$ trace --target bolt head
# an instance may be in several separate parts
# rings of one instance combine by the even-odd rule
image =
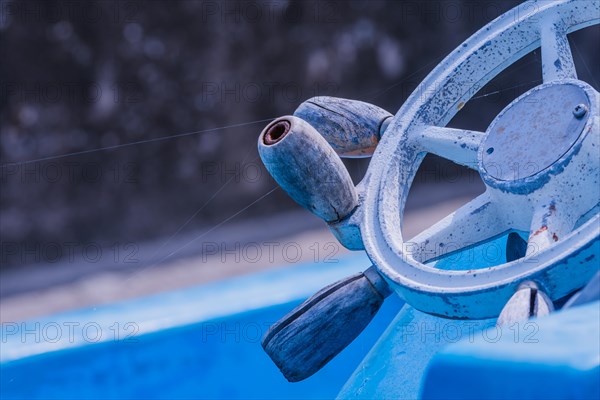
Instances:
[[[588,110],[586,105],[584,104],[578,104],[573,110],[573,115],[577,118],[579,119],[586,115],[586,114]]]

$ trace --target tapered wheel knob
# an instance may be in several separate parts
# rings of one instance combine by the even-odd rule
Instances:
[[[299,118],[292,116],[285,116],[277,119],[267,126],[259,136],[258,145],[259,154],[266,168],[279,185],[299,204],[327,222],[334,222],[342,219],[352,212],[359,202],[354,185],[347,170],[339,157],[327,142],[310,124]]]
[[[318,131],[341,157],[371,157],[392,118],[392,114],[374,105],[362,101],[323,96],[318,96],[305,101],[295,110],[294,115],[306,121]]]
[[[263,348],[281,371],[287,380],[291,382],[300,381],[309,377],[319,370],[355,339],[371,321],[381,306],[385,298],[390,295],[391,291],[384,279],[379,274],[373,265],[364,272],[346,278],[324,288],[297,307],[272,326],[264,337],[262,343]]]

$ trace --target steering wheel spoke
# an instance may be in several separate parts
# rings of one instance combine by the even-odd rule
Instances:
[[[539,195],[532,199],[533,209],[529,230],[529,235],[527,253],[528,256],[542,251],[551,245],[561,240],[575,229],[577,223],[583,217],[596,209],[597,199],[595,196],[577,196],[577,192],[570,192],[564,188],[560,188],[554,191],[549,188],[544,188]]]
[[[498,235],[511,228],[509,219],[505,218],[499,207],[490,194],[486,192],[476,198],[416,236],[405,244],[415,260],[422,262],[438,257],[449,252],[458,250]]]
[[[542,60],[543,78],[544,82],[554,81],[564,79],[577,79],[577,75],[573,58],[567,35],[567,30],[565,25],[562,20],[554,14],[541,20],[541,48]]]
[[[572,231],[575,221],[573,215],[567,207],[567,205],[561,203],[554,199],[551,199],[535,209],[531,221],[527,250],[526,256],[534,256],[561,239]]]
[[[450,128],[428,125],[419,128],[414,132],[414,136],[423,150],[432,153],[461,165],[474,169],[478,169],[477,155],[480,143],[482,142],[485,132]]]

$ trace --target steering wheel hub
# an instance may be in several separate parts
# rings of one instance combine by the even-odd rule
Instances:
[[[558,163],[571,153],[589,118],[590,100],[584,89],[579,84],[563,83],[548,83],[532,89],[514,101],[499,114],[489,127],[479,152],[479,162],[484,180],[493,186],[502,182],[511,182],[510,188],[517,190],[522,186],[531,184],[531,179],[527,179],[535,176],[543,179],[550,171],[552,166]]]

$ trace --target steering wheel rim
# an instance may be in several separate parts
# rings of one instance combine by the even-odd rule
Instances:
[[[588,97],[591,106],[588,119],[579,140],[593,146],[597,141],[600,120],[598,116],[599,95],[594,89],[576,79],[576,74],[566,35],[571,32],[600,23],[600,2],[576,1],[571,0],[550,2],[533,1],[524,3],[493,21],[469,38],[434,69],[395,115],[373,156],[366,176],[360,228],[366,252],[398,294],[410,304],[421,311],[453,318],[485,318],[497,316],[523,280],[533,280],[544,289],[550,298],[555,300],[584,285],[598,269],[590,263],[581,262],[600,253],[599,229],[600,215],[596,215],[557,242],[547,245],[539,254],[535,263],[528,257],[493,267],[471,271],[441,270],[424,264],[407,249],[401,231],[405,202],[413,179],[426,152],[449,153],[452,161],[482,170],[483,142],[489,134],[489,128],[485,135],[475,132],[443,128],[476,91],[517,60],[541,46],[545,88],[557,84],[578,86]],[[482,174],[487,187],[486,192],[477,201],[462,208],[462,212],[473,213],[489,208],[492,199],[502,196],[503,190]],[[518,209],[524,206],[523,199],[535,198],[535,193],[512,194],[503,198]],[[487,222],[486,227],[503,227],[503,221],[499,218]],[[538,214],[537,210],[533,210],[532,219]]]

